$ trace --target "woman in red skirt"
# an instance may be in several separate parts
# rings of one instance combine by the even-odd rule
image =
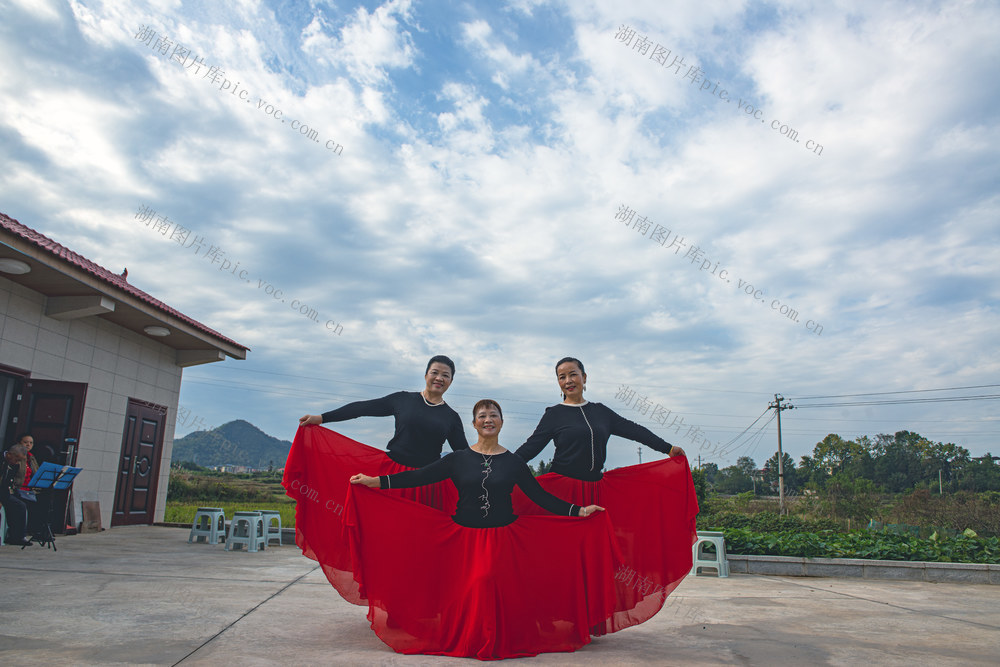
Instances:
[[[591,632],[602,629],[615,604],[614,574],[620,557],[610,523],[600,506],[570,504],[542,490],[523,460],[497,443],[503,415],[497,402],[488,399],[477,402],[473,412],[478,441],[471,448],[455,452],[420,470],[380,476],[354,475],[345,518],[350,534],[360,592],[369,602],[369,619],[376,635],[397,652],[472,657],[484,660],[529,656],[543,652],[572,651],[590,642]],[[458,503],[454,515],[363,488],[398,489],[434,483],[450,479],[458,489]],[[518,517],[513,512],[511,493],[515,486],[550,514]],[[599,515],[582,522],[571,517],[589,517]]]
[[[347,537],[341,519],[351,476],[360,470],[375,475],[390,474],[419,468],[439,459],[445,439],[455,451],[469,448],[460,416],[444,401],[443,396],[452,383],[455,367],[451,359],[440,354],[429,360],[425,374],[425,388],[419,392],[397,392],[378,399],[355,402],[319,415],[305,415],[300,420],[300,427],[347,420],[365,416],[394,416],[395,432],[385,452],[341,436],[333,440],[325,429],[299,428],[286,463],[283,482],[287,494],[296,500],[296,541],[306,556],[319,562],[329,580],[347,601],[361,605],[367,604],[358,594]],[[450,512],[454,511],[457,495],[453,485],[447,483],[394,492],[399,497],[403,497]]]
[[[606,507],[623,553],[624,563],[616,574],[617,600],[615,613],[606,622],[604,632],[614,632],[648,620],[661,609],[667,597],[692,568],[692,544],[696,539],[695,521],[698,507],[689,465],[682,449],[668,443],[648,429],[622,417],[604,405],[586,401],[583,396],[587,376],[580,360],[567,357],[556,363],[556,376],[564,397],[563,403],[547,408],[535,431],[516,453],[527,462],[538,455],[550,440],[555,442],[555,452],[550,473],[540,476],[537,480],[547,491],[580,504],[596,503]],[[668,455],[669,459],[602,472],[606,458],[608,439],[613,435],[639,442]],[[515,492],[515,510],[523,514],[536,511]]]

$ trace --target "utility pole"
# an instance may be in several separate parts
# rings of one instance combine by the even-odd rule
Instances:
[[[786,510],[784,500],[784,479],[783,456],[780,415],[782,410],[795,409],[791,404],[782,405],[782,401],[786,399],[775,393],[775,401],[767,407],[776,409],[777,413],[778,453],[779,498],[779,515],[786,515]]]
[[[640,464],[642,463],[642,459],[641,457],[642,453],[642,449],[641,445],[637,447],[637,448],[639,463]]]

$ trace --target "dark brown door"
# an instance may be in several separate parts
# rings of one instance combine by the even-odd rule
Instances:
[[[87,384],[47,380],[25,379],[19,415],[17,432],[30,432],[34,440],[33,454],[40,463],[51,462],[61,465],[75,465],[78,451],[83,409],[87,388]],[[53,510],[51,527],[56,534],[65,532],[69,491],[52,491]]]
[[[120,464],[111,525],[148,524],[153,523],[158,478],[163,441],[163,426],[165,422],[166,408],[153,406],[147,402],[129,398],[123,432]]]

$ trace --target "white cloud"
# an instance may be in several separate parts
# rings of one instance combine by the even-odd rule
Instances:
[[[481,20],[462,25],[466,46],[478,55],[483,55],[498,69],[491,80],[504,90],[509,89],[511,78],[522,76],[530,69],[538,69],[537,64],[531,56],[525,54],[515,55],[503,44],[497,44],[489,24]]]
[[[333,28],[319,16],[315,17],[303,33],[303,50],[329,66],[343,63],[354,79],[367,84],[383,83],[386,79],[386,69],[411,67],[416,56],[411,36],[403,26],[412,22],[411,9],[411,0],[391,0],[370,13],[363,7],[356,8],[351,20],[341,28],[339,38],[329,35]]]

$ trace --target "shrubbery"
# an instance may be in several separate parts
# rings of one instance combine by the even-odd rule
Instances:
[[[792,515],[781,516],[774,512],[765,511],[752,515],[742,514],[735,512],[723,512],[703,517],[699,516],[698,525],[699,529],[708,530],[720,530],[728,528],[738,528],[758,532],[769,532],[792,531],[806,532],[815,531],[840,531],[841,527],[837,522],[827,519],[807,519]]]
[[[943,495],[933,494],[923,488],[902,496],[885,512],[875,518],[886,523],[901,523],[920,526],[940,526],[960,532],[967,528],[971,528],[981,535],[1000,535],[1000,492],[990,491],[976,494],[965,491]]]
[[[991,491],[976,493],[962,491],[942,495],[921,489],[905,494],[891,494],[875,492],[864,483],[850,490],[846,485],[833,484],[831,489],[826,489],[807,495],[786,498],[787,516],[781,519],[787,523],[775,523],[778,512],[778,499],[771,497],[756,497],[751,491],[727,498],[712,494],[701,504],[697,527],[704,530],[714,527],[749,527],[766,532],[774,530],[793,529],[797,526],[806,531],[837,530],[845,531],[867,527],[872,520],[885,524],[902,524],[919,527],[921,535],[928,536],[931,532],[960,533],[969,527],[982,536],[1000,536],[1000,493]],[[762,516],[753,523],[750,518]]]
[[[272,488],[265,483],[248,479],[237,479],[231,475],[220,476],[171,471],[167,501],[204,501],[257,502],[270,501],[274,495]]]
[[[852,558],[886,560],[977,563],[1000,563],[1000,538],[967,537],[962,535],[947,539],[928,539],[882,532],[856,531],[845,533],[827,531],[822,533],[787,530],[776,532],[758,532],[748,528],[725,528],[724,532],[727,554],[766,555],[819,558]]]

